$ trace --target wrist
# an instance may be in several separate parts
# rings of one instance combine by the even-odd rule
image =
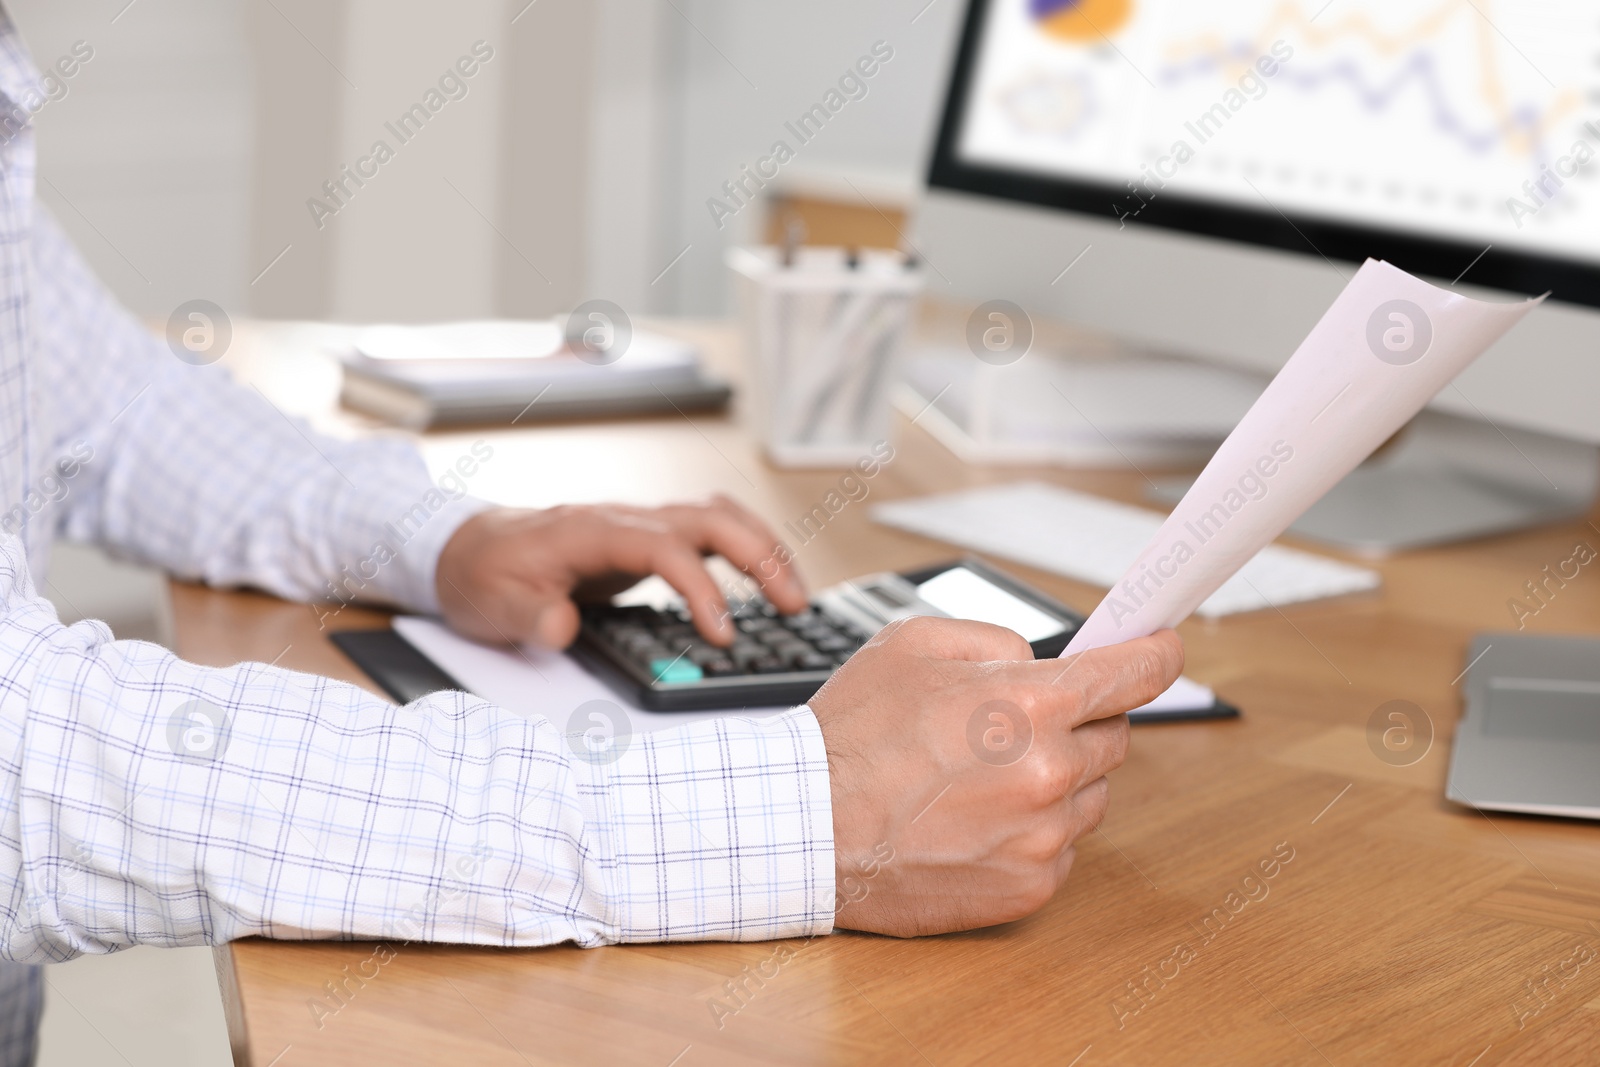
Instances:
[[[418,557],[431,561],[421,583],[430,592],[429,603],[417,605],[419,609],[436,615],[447,598],[451,582],[460,585],[463,568],[475,557],[495,514],[512,510],[473,497],[461,497],[448,503],[418,535],[428,534],[428,542]]]

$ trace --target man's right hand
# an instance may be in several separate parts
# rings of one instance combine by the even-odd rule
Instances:
[[[1050,899],[1072,866],[1075,842],[1098,825],[1107,807],[1107,773],[1122,763],[1129,742],[1127,713],[1168,689],[1183,669],[1183,646],[1172,631],[1064,659],[1034,660],[1027,642],[1009,630],[987,624],[917,617],[888,627],[846,663],[811,701],[828,751],[834,825],[839,927],[908,937],[1010,922],[1034,912]]]

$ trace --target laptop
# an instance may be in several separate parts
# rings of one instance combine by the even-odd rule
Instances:
[[[1487,810],[1600,819],[1600,639],[1542,636],[1513,633],[1485,633],[1475,638],[1468,652],[1469,669],[1465,683],[1466,710],[1456,734],[1447,790],[1448,799]]]

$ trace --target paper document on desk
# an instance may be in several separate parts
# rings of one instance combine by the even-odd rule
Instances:
[[[1381,261],[1367,261],[1222,445],[1150,543],[1069,644],[1063,655],[1123,642],[1176,625],[1426,405],[1433,396],[1544,298],[1494,305],[1437,288]]]
[[[788,708],[764,707],[702,712],[659,712],[642,709],[611,689],[563,652],[535,648],[513,649],[483,645],[457,634],[437,620],[420,617],[397,617],[392,624],[395,631],[433,663],[476,696],[526,717],[544,716],[565,733],[583,732],[591,726],[584,708],[598,699],[623,713],[630,733],[641,733],[707,719],[734,715],[762,718],[783,714]],[[1166,692],[1133,713],[1133,718],[1163,717],[1210,708],[1216,699],[1210,689],[1182,676]]]
[[[604,701],[622,712],[633,734],[729,715],[763,718],[784,713],[787,707],[762,707],[704,712],[659,712],[642,709],[616,693],[564,652],[530,647],[514,649],[484,645],[455,633],[438,620],[420,617],[398,617],[392,622],[395,631],[474,695],[528,718],[543,716],[563,732],[581,732],[589,726],[583,707],[594,701]]]

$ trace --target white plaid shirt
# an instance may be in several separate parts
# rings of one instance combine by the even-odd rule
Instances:
[[[398,708],[354,686],[255,663],[220,669],[191,666],[156,645],[118,640],[98,621],[63,626],[37,590],[51,538],[59,532],[215,585],[254,585],[286,597],[317,598],[343,565],[370,556],[387,523],[434,488],[412,445],[398,439],[345,442],[316,438],[218,369],[185,364],[113,302],[35,200],[32,129],[0,146],[0,504],[12,518],[0,531],[0,959],[43,963],[136,944],[193,945],[242,937],[416,939],[500,945],[790,937],[829,931],[834,911],[832,819],[826,758],[816,719],[804,708],[764,723],[735,717],[637,737],[612,764],[579,759],[549,720],[521,718],[463,694],[441,694]],[[449,503],[372,579],[365,593],[419,610],[434,609],[434,563],[445,540],[481,504]],[[0,108],[25,99],[38,77],[8,19],[0,30]]]

